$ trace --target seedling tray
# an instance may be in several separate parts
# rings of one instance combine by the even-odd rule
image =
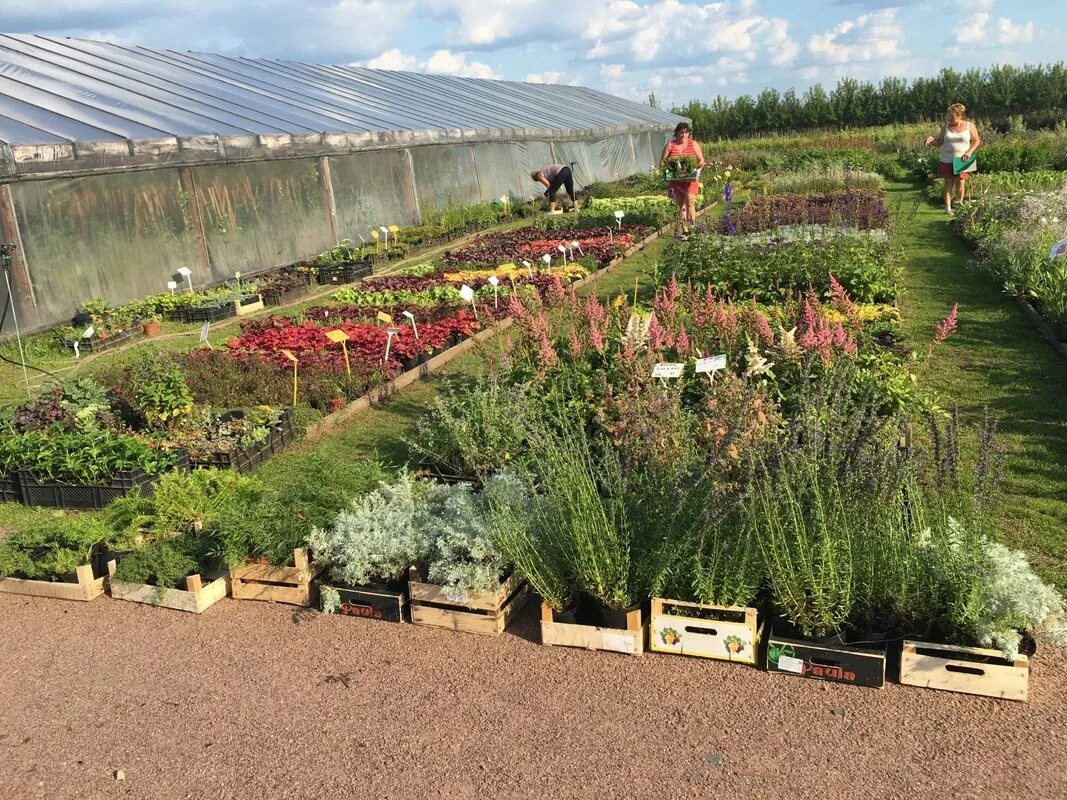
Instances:
[[[22,502],[22,497],[21,486],[16,473],[13,472],[0,475],[0,502]]]
[[[398,591],[393,591],[387,587],[367,586],[348,586],[337,583],[320,581],[320,587],[330,587],[340,594],[340,606],[337,612],[340,615],[372,620],[395,622],[406,622],[409,618],[409,610],[408,593],[406,587]]]
[[[309,284],[305,282],[285,291],[269,290],[262,293],[263,300],[266,306],[276,307],[288,304],[297,300],[305,296],[309,293]]]
[[[541,641],[543,645],[573,647],[581,649],[616,652],[631,655],[641,655],[645,649],[645,635],[648,627],[646,616],[642,608],[636,608],[626,614],[626,628],[612,628],[572,622],[559,621],[551,607],[542,602],[541,611]]]
[[[458,595],[449,594],[443,586],[423,582],[418,570],[413,567],[409,570],[410,615],[412,623],[483,635],[500,635],[514,615],[523,607],[529,598],[530,593],[528,584],[514,573],[502,582],[494,592],[471,592]]]
[[[117,333],[102,339],[96,336],[74,340],[63,340],[62,343],[65,348],[74,351],[76,340],[79,352],[92,353],[102,353],[139,340],[144,337],[143,330],[138,329]]]
[[[372,265],[370,260],[353,263],[319,268],[317,274],[317,282],[322,285],[344,284],[353,282],[372,273]]]
[[[649,649],[657,652],[717,659],[749,664],[756,664],[762,629],[758,622],[757,609],[745,607],[724,607],[658,598],[653,598]]]
[[[268,458],[280,452],[296,440],[297,432],[292,410],[288,408],[283,411],[282,419],[271,430],[267,440],[248,446],[237,446],[233,450],[216,452],[204,457],[191,460],[191,467],[195,469],[209,468],[224,469],[230,468],[242,472],[247,472],[255,468]]]
[[[183,306],[178,309],[179,320],[184,323],[207,322],[216,322],[237,316],[237,309],[236,304],[231,302],[220,306]]]
[[[0,592],[76,601],[90,601],[104,594],[105,577],[95,578],[92,565],[87,564],[76,567],[75,582],[34,580],[9,577],[0,579]]]
[[[1026,702],[1028,694],[1029,663],[1026,655],[1019,655],[1013,660],[1006,659],[1000,650],[956,646],[905,640],[902,646],[900,680],[901,684]]]
[[[316,601],[314,579],[322,570],[322,566],[309,562],[307,549],[298,548],[294,550],[292,566],[276,567],[269,564],[247,563],[230,569],[231,594],[236,599],[269,601],[309,607]]]
[[[16,470],[23,503],[28,506],[82,510],[99,510],[136,488],[145,496],[152,493],[155,477],[149,477],[141,469],[119,470],[107,485],[85,485],[55,482],[41,483],[30,470]],[[186,472],[190,466],[186,450],[180,450],[175,470]]]
[[[768,671],[792,674],[801,677],[876,688],[884,687],[886,667],[886,653],[884,647],[877,649],[859,648],[851,645],[827,644],[783,636],[773,629],[767,643],[766,666]]]
[[[114,578],[117,566],[116,561],[112,560],[108,562],[109,592],[113,598],[182,611],[199,614],[228,595],[228,578],[225,573],[215,576],[205,585],[200,574],[191,575],[186,578],[185,589],[161,589],[157,586],[119,581]]]

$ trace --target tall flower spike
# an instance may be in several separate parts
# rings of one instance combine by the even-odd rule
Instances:
[[[958,303],[956,303],[947,317],[937,324],[935,331],[934,343],[939,343],[946,340],[956,332],[958,323]]]

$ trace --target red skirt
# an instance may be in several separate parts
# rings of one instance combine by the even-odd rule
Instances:
[[[939,177],[947,179],[958,178],[962,181],[965,181],[970,173],[961,173],[956,176],[953,172],[953,163],[939,162]]]
[[[687,181],[671,181],[668,186],[667,195],[673,199],[686,196],[691,196],[695,197],[699,193],[698,180],[691,180]]]

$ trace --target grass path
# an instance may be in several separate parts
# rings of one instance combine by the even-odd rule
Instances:
[[[965,450],[974,453],[973,429],[987,408],[999,421],[1000,443],[1005,451],[1004,494],[997,520],[1005,542],[1028,551],[1042,575],[1067,588],[1067,362],[1062,361],[1028,322],[1012,297],[1004,293],[990,276],[969,266],[973,255],[952,230],[942,208],[920,200],[921,190],[911,183],[897,183],[886,188],[889,207],[899,207],[894,220],[894,238],[904,249],[906,261],[906,292],[901,303],[907,337],[916,347],[930,341],[937,322],[959,302],[959,332],[936,349],[920,380],[937,393],[946,407],[955,400],[965,424]]]

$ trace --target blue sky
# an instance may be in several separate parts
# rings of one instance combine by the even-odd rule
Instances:
[[[651,90],[667,105],[761,91],[765,87],[803,89],[817,81],[832,85],[842,74],[873,81],[888,75],[912,78],[936,73],[942,66],[965,68],[1062,60],[1067,8],[1063,0],[928,0],[894,3],[890,0],[838,0],[831,2],[772,0],[727,0],[715,3],[672,0],[275,0],[215,0],[204,4],[175,0],[0,0],[0,27],[5,32],[78,36],[155,47],[447,73],[479,77],[581,84],[643,101]]]

